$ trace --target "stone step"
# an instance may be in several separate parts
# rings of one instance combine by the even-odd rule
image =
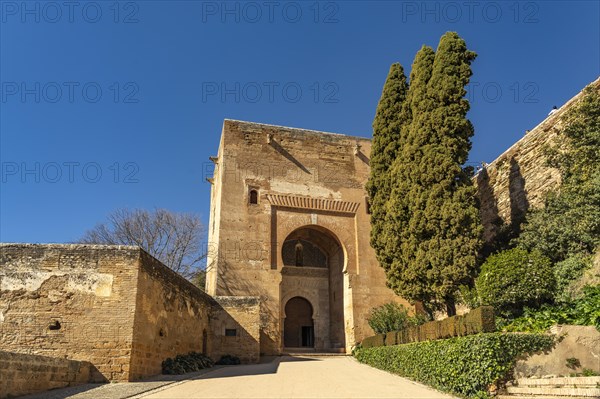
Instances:
[[[315,357],[320,357],[341,356],[349,356],[351,355],[346,353],[332,352],[284,352],[286,353],[282,353],[282,355],[287,356],[294,356]]]
[[[554,396],[558,396],[596,398],[600,398],[600,388],[572,388],[564,387],[566,388],[543,387],[522,387],[508,386],[506,389],[508,394],[513,395],[520,395],[539,396],[543,395]]]
[[[338,354],[346,355],[345,348],[329,348],[325,349],[321,348],[322,349],[308,348],[295,348],[291,347],[289,348],[284,348],[282,353],[283,355],[309,354],[313,355],[317,354],[324,355],[334,354]]]
[[[555,387],[595,387],[600,386],[600,376],[592,376],[590,377],[564,377],[542,378],[525,378],[516,380],[516,385],[520,387],[544,387],[548,386]]]

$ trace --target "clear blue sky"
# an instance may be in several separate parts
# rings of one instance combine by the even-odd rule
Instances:
[[[207,222],[210,186],[205,180],[208,157],[216,154],[224,117],[370,137],[372,119],[390,63],[400,62],[408,71],[415,53],[423,43],[436,47],[440,36],[447,30],[457,31],[479,55],[473,66],[472,107],[469,116],[476,129],[470,161],[491,161],[546,116],[553,105],[561,105],[600,74],[600,10],[598,1],[470,2],[375,1],[321,2],[262,2],[161,1],[29,2],[0,1],[0,98],[1,159],[0,240],[7,242],[72,242],[118,207],[161,208],[198,213]]]

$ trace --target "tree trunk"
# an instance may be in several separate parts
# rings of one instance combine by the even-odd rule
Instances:
[[[447,299],[446,302],[446,309],[448,317],[455,316],[456,314],[456,305],[454,299]]]

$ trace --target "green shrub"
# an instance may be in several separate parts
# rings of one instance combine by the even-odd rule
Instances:
[[[600,244],[600,150],[600,92],[597,87],[589,86],[584,90],[584,95],[563,117],[563,128],[558,134],[557,145],[550,147],[547,152],[549,165],[560,170],[561,180],[560,190],[548,194],[543,207],[532,211],[528,214],[520,236],[516,241],[519,246],[529,250],[537,249],[555,262],[560,262],[577,253],[592,254]]]
[[[554,267],[554,273],[556,281],[556,296],[559,301],[564,302],[574,299],[579,294],[571,286],[573,282],[581,278],[585,270],[590,268],[592,265],[592,258],[590,255],[582,254],[575,254],[562,261],[555,264]]]
[[[417,325],[422,324],[427,320],[425,316],[421,315],[413,316],[409,316],[408,309],[402,305],[397,303],[388,303],[379,307],[373,308],[370,316],[367,320],[370,327],[378,334],[384,334],[389,332],[398,331],[410,325]]]
[[[587,377],[595,376],[599,376],[600,374],[594,370],[593,369],[585,368],[582,371],[582,376]]]
[[[191,372],[199,371],[199,370],[212,367],[215,363],[209,357],[197,352],[191,352],[186,355],[178,355],[174,358],[167,358],[162,363],[162,374],[183,374]]]
[[[552,300],[555,288],[555,282],[552,265],[549,259],[541,255],[538,251],[528,252],[522,249],[514,248],[490,256],[481,267],[481,272],[475,282],[476,288],[482,304],[493,306],[499,314],[518,315],[526,305],[537,307],[543,303]]]
[[[357,349],[354,354],[360,362],[421,382],[443,391],[472,398],[485,397],[490,386],[506,379],[518,357],[525,354],[530,354],[551,348],[554,342],[553,336],[538,334],[516,334],[486,333],[477,335],[399,345]]]
[[[594,325],[600,332],[600,285],[584,287],[582,297],[567,303],[563,303],[556,305],[544,305],[537,309],[526,308],[523,316],[515,319],[503,328],[506,331],[514,331],[539,332],[548,330],[552,325],[559,324],[584,325]]]
[[[465,305],[471,309],[474,309],[481,306],[478,294],[476,288],[465,285],[461,285],[459,288],[459,302]]]
[[[220,358],[221,359],[215,363],[218,365],[237,365],[241,364],[241,363],[240,359],[236,356],[228,355],[224,355]]]

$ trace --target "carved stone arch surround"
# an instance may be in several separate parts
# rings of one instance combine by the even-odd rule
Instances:
[[[307,290],[302,288],[293,293],[291,292],[283,296],[281,302],[282,306],[281,315],[284,320],[287,316],[285,313],[285,308],[288,302],[293,298],[297,297],[301,297],[307,300],[311,305],[313,313],[312,318],[314,321],[319,315],[317,306],[315,306],[318,302],[318,298],[314,294]]]
[[[343,252],[344,265],[342,269],[344,273],[357,273],[356,254],[355,220],[353,215],[341,214],[322,213],[318,211],[274,208],[272,211],[275,231],[273,235],[273,242],[276,244],[273,249],[272,254],[279,270],[283,265],[283,261],[281,253],[283,244],[288,236],[296,230],[303,228],[312,228],[322,231],[338,242]],[[314,223],[316,217],[316,223]]]

